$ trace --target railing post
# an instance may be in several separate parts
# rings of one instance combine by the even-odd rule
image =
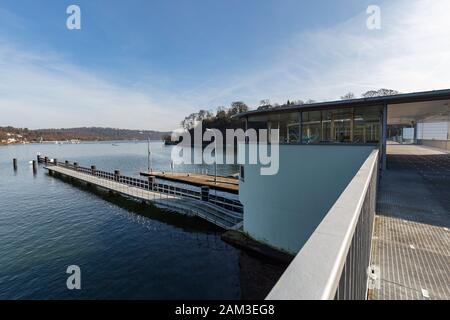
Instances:
[[[94,175],[95,175],[96,170],[96,166],[95,165],[91,165],[91,174]]]
[[[201,189],[201,200],[207,202],[209,201],[209,187],[207,186],[202,186]]]
[[[148,179],[149,187],[152,191],[154,189],[155,177],[153,176],[149,176]]]
[[[48,162],[48,157],[46,156],[45,155],[44,160],[44,161],[47,166]]]
[[[65,167],[68,167],[69,166],[69,162],[67,159],[65,162]]]
[[[382,170],[386,170],[387,156],[386,154],[387,150],[387,131],[388,111],[388,105],[385,103],[383,107],[382,119],[382,123],[381,130],[382,128],[381,137],[381,162]]]
[[[55,166],[58,166],[58,160],[55,158],[53,162]]]
[[[74,167],[75,171],[78,171],[78,162],[74,162]]]
[[[114,171],[115,181],[119,182],[120,176],[120,170],[116,170]]]

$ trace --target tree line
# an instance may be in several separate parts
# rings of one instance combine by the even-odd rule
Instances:
[[[93,141],[97,140],[101,141],[116,140],[145,140],[149,137],[153,140],[162,140],[167,133],[168,132],[163,132],[144,130],[134,130],[111,128],[91,127],[87,127],[59,129],[39,129],[33,130],[26,128],[17,128],[10,126],[6,127],[0,127],[0,141],[13,137],[22,142],[59,141],[72,140]]]
[[[232,102],[229,108],[223,107],[224,106],[218,107],[215,113],[213,111],[202,109],[185,117],[181,122],[181,127],[187,130],[192,131],[197,124],[201,122],[203,126],[203,130],[210,128],[219,129],[224,135],[226,129],[230,129],[243,128],[243,122],[233,118],[234,115],[249,111],[250,109],[244,102],[240,101]],[[311,99],[303,100],[288,100],[283,104],[274,103],[272,104],[268,98],[260,101],[259,105],[256,110],[265,110],[293,106],[316,103],[316,101]],[[378,90],[371,90],[366,92],[361,95],[362,98],[368,98],[386,96],[399,94],[400,92],[396,90],[382,88]],[[355,93],[349,92],[341,97],[342,100],[356,99]],[[166,135],[165,140],[170,140],[170,136]]]

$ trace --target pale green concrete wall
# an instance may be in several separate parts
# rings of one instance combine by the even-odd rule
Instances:
[[[293,253],[297,253],[318,225],[375,147],[367,146],[321,145],[280,145],[280,166],[278,174],[271,176],[261,176],[259,165],[244,165],[245,181],[240,183],[240,199],[244,206],[244,231],[254,238],[275,247]]]

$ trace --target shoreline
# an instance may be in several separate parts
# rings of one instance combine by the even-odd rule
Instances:
[[[74,143],[66,140],[62,141],[57,140],[53,141],[35,142],[20,142],[10,143],[4,144],[6,143],[0,143],[0,146],[24,145],[45,145],[60,144],[69,145],[73,144],[92,143],[113,143],[134,142],[147,142],[147,139],[137,140],[131,140],[126,139],[122,140],[79,140],[79,142],[78,143]],[[157,142],[164,143],[164,141],[162,140],[152,140],[151,143]]]

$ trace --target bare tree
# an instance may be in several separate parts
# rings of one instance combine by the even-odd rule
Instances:
[[[355,98],[355,97],[354,93],[350,92],[348,92],[348,93],[342,96],[341,95],[341,100],[350,100]]]
[[[196,119],[197,121],[201,121],[209,119],[213,117],[213,115],[210,111],[201,109],[197,114],[197,118]]]
[[[223,119],[227,118],[227,112],[225,107],[224,106],[220,106],[217,108],[216,117],[218,119]]]
[[[260,107],[266,107],[271,105],[270,100],[268,99],[264,99],[260,101]]]
[[[228,111],[228,116],[230,117],[236,114],[247,112],[249,109],[247,105],[243,102],[242,101],[232,102],[230,109]]]
[[[390,89],[386,89],[382,88],[383,89],[376,90],[372,90],[365,92],[367,93],[362,94],[362,97],[365,98],[380,97],[385,96],[396,95],[400,93],[399,91]]]
[[[272,106],[269,99],[264,99],[260,101],[260,104],[258,108],[256,109],[259,110],[264,110],[272,108]]]
[[[199,113],[191,113],[189,116],[185,117],[183,121],[181,121],[181,125],[183,128],[188,130],[194,127],[197,122],[199,117]]]

